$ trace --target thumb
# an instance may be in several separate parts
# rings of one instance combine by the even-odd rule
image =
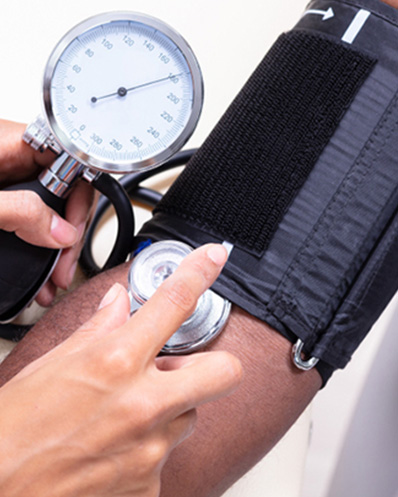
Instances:
[[[62,248],[72,246],[76,242],[78,237],[76,228],[62,218],[43,202],[35,192],[23,190],[17,191],[4,191],[0,192],[0,229],[10,232],[14,232],[18,237],[31,244],[51,248]]]

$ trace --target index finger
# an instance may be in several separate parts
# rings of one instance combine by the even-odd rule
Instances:
[[[133,342],[134,351],[141,357],[150,361],[154,359],[162,347],[173,334],[194,311],[199,297],[214,283],[226,261],[228,256],[226,249],[222,245],[214,244],[209,244],[195,250],[185,258],[173,274],[163,282],[153,295],[134,315],[122,328],[122,333]]]

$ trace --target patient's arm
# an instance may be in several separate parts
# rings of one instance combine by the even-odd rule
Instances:
[[[238,391],[228,398],[199,409],[199,417],[195,433],[174,451],[164,471],[162,497],[210,497],[219,495],[269,451],[298,417],[321,386],[321,379],[317,371],[301,372],[293,366],[290,358],[291,343],[264,323],[235,307],[227,327],[211,348],[228,350],[241,359],[244,370],[244,380]],[[0,367],[0,380],[3,384],[28,363],[62,341],[92,315],[104,294],[115,280],[125,284],[127,272],[124,265],[90,280],[60,302],[37,324]]]

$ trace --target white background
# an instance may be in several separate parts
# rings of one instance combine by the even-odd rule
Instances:
[[[135,0],[94,1],[72,0],[16,0],[2,3],[0,10],[0,117],[25,122],[32,120],[40,111],[40,93],[42,73],[48,56],[54,45],[65,32],[79,22],[92,15],[111,10],[130,10],[149,14],[168,22],[186,38],[196,54],[202,68],[205,84],[205,102],[201,121],[188,146],[199,146],[270,46],[281,32],[293,26],[305,9],[304,0],[195,0]],[[327,496],[327,489],[355,404],[366,378],[368,369],[389,318],[387,314],[377,333],[374,333],[345,372],[337,374],[292,432],[266,462],[258,468],[252,479],[247,479],[228,495],[253,497],[266,495],[290,497],[294,496],[317,497]],[[312,419],[312,439],[307,459],[305,454],[308,443],[308,430],[310,415]],[[304,484],[302,477],[306,462]]]

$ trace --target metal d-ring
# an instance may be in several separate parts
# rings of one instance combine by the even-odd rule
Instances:
[[[302,351],[304,346],[304,342],[300,339],[293,345],[292,352],[292,358],[295,365],[298,368],[305,371],[309,371],[318,363],[319,359],[315,357],[311,357],[306,360],[302,359]]]

